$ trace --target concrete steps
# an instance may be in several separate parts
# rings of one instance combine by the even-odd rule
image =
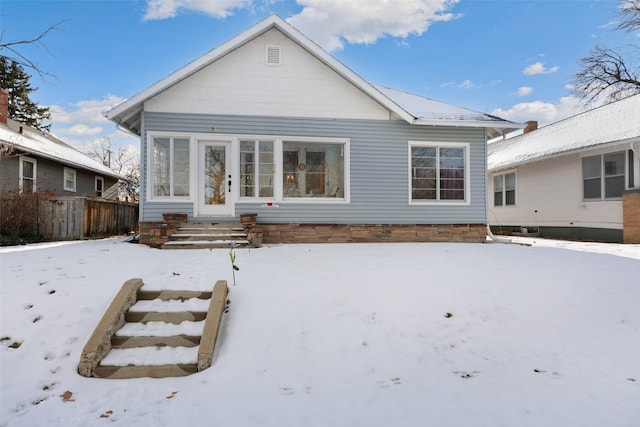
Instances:
[[[168,242],[161,245],[161,249],[196,249],[219,248],[228,248],[233,244],[237,247],[249,246],[250,244],[243,226],[241,223],[183,223],[170,237]]]
[[[115,379],[145,377],[160,378],[190,375],[208,368],[211,364],[216,340],[225,308],[228,289],[226,281],[218,281],[211,292],[187,291],[142,291],[142,279],[131,279],[125,283],[114,299],[83,350],[78,371],[82,376]],[[190,362],[179,361],[175,363],[154,363],[144,359],[143,354],[153,354],[155,358],[161,351],[179,355],[178,359],[191,358]],[[171,334],[172,330],[183,328],[201,331],[200,333],[185,333]],[[176,310],[184,305],[190,307],[201,307],[201,309]],[[154,335],[146,332],[148,322],[154,322],[148,331],[156,331]],[[152,353],[144,352],[145,347],[153,349]],[[145,310],[145,306],[152,306],[154,310]],[[201,330],[198,323],[204,323]],[[166,310],[157,310],[159,306]]]

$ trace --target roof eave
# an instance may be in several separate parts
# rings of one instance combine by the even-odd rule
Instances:
[[[438,120],[416,119],[413,124],[424,126],[442,126],[459,127],[486,128],[491,139],[505,134],[511,132],[524,128],[526,124],[506,121],[497,121],[493,122],[481,121],[472,121]]]
[[[118,179],[126,179],[124,176],[113,171],[107,171],[96,168],[93,168],[89,166],[75,162],[46,153],[41,152],[37,150],[30,149],[19,144],[15,144],[9,142],[9,144],[14,146],[22,152],[43,158],[55,161],[59,163],[79,169],[90,171],[97,174],[108,176]]]
[[[579,153],[591,151],[595,149],[600,149],[613,146],[633,144],[636,143],[640,143],[640,136],[616,141],[609,141],[561,151],[519,161],[504,163],[494,166],[488,165],[488,171],[492,171],[515,168],[521,166],[537,162],[564,156]]]

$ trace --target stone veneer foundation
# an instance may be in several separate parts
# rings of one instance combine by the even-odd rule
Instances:
[[[401,242],[484,242],[486,238],[486,224],[411,224],[407,225],[391,224],[362,224],[358,225],[342,224],[272,224],[252,223],[244,225],[253,247],[259,247],[263,244],[294,243],[346,243]],[[140,222],[140,243],[159,248],[187,218],[181,214],[164,214],[164,221],[158,222]]]
[[[486,238],[486,224],[417,224],[405,225],[389,224],[383,225],[311,224],[259,224],[255,226],[260,228],[263,243],[360,243],[369,242],[484,242]]]

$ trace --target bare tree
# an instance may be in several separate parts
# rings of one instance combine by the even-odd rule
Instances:
[[[124,177],[119,183],[120,194],[128,198],[132,201],[138,201],[140,181],[140,163],[137,154],[133,148],[129,145],[121,146],[114,144],[109,137],[97,139],[86,154],[95,159]]]
[[[32,69],[37,72],[42,78],[46,75],[52,76],[51,74],[43,70],[34,62],[22,54],[19,50],[21,46],[32,44],[39,44],[48,52],[49,52],[43,40],[49,33],[56,29],[59,29],[59,26],[67,20],[63,20],[49,27],[38,35],[29,39],[6,41],[6,32],[4,28],[0,34],[0,56],[5,56],[8,60],[16,62],[20,67]]]
[[[630,45],[624,54],[619,50],[603,46],[595,46],[589,55],[581,59],[581,69],[574,76],[575,86],[574,93],[586,104],[590,104],[602,102],[611,102],[640,92],[640,67],[637,61],[636,54],[640,53],[639,45]],[[640,30],[640,0],[620,0],[618,7],[619,23],[616,27],[617,30],[632,33]]]

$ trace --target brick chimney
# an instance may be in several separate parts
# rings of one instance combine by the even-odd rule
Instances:
[[[7,124],[8,118],[8,92],[5,88],[0,88],[0,123],[2,123]]]
[[[527,121],[524,130],[524,134],[528,133],[537,129],[538,127],[538,122],[536,121]]]

